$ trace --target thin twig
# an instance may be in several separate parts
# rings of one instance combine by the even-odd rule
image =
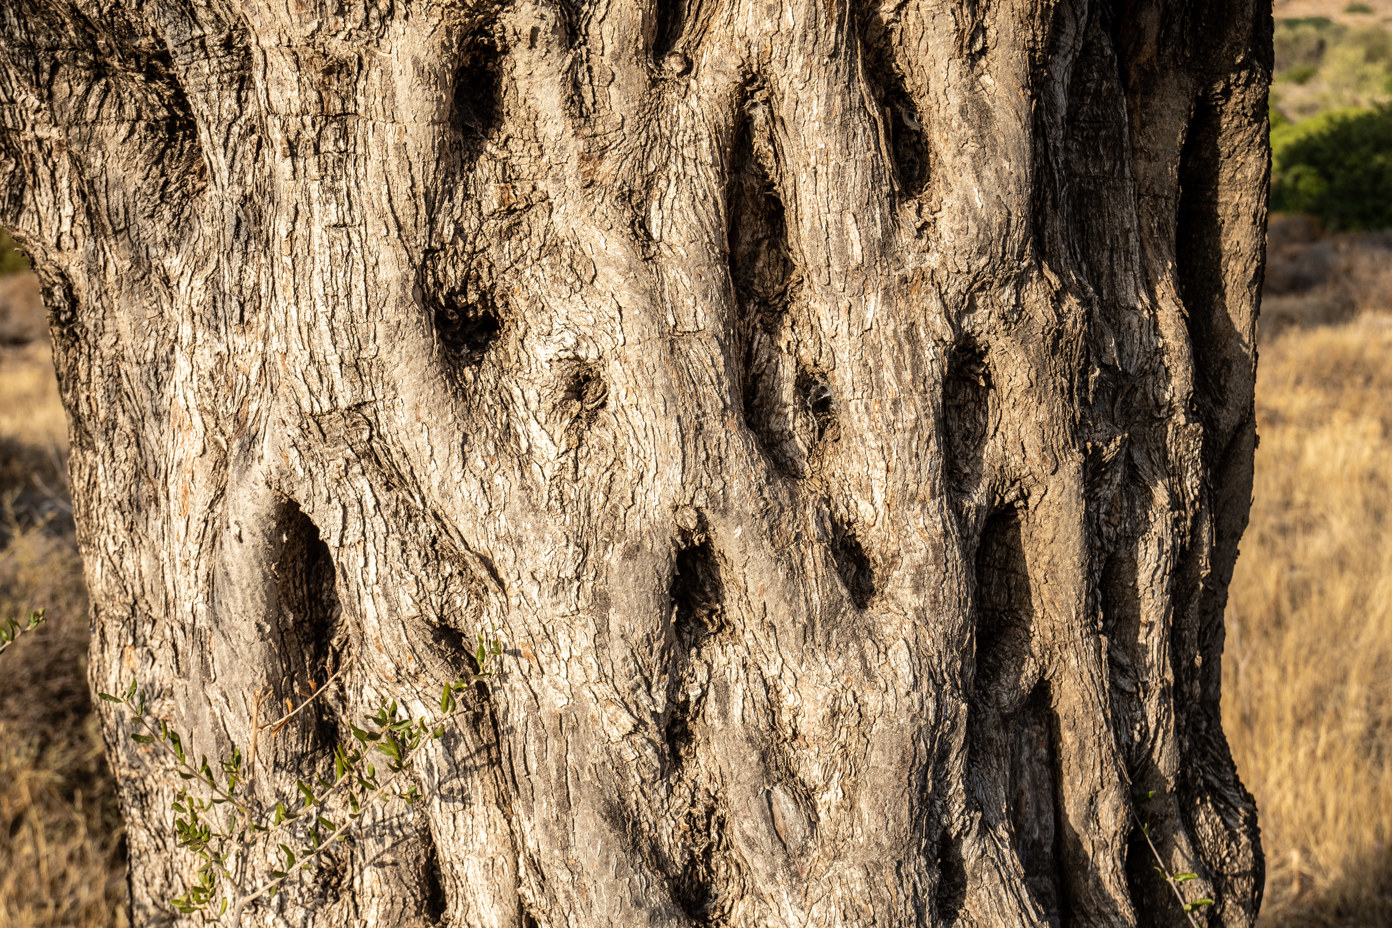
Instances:
[[[306,699],[283,716],[261,727],[261,729],[271,729],[274,737],[291,719],[309,705],[329,688],[348,669],[346,664],[336,671]]]
[[[1177,883],[1165,866],[1164,861],[1148,834],[1149,827],[1141,821],[1133,805],[1131,811],[1133,818],[1140,827],[1141,832],[1157,863],[1158,868],[1180,904],[1182,911],[1192,928],[1201,928],[1195,919],[1189,904],[1180,891]]]
[[[191,815],[204,820],[201,826],[211,834],[201,847],[190,846],[203,857],[204,890],[212,899],[196,902],[191,888],[177,905],[182,912],[205,911],[220,897],[223,906],[232,905],[238,921],[245,907],[302,871],[361,822],[371,807],[386,796],[414,801],[416,787],[403,791],[399,781],[414,772],[419,748],[441,736],[442,724],[462,710],[452,693],[467,687],[464,677],[444,687],[440,716],[432,720],[428,710],[417,719],[397,717],[395,700],[370,721],[381,730],[373,736],[352,727],[362,745],[350,750],[336,745],[334,780],[311,776],[311,782],[324,790],[318,794],[299,781],[306,798],[300,811],[288,810],[282,800],[273,807],[256,800],[252,787],[259,731],[270,729],[273,735],[331,686],[349,669],[344,665],[300,704],[278,719],[263,725],[259,722],[264,692],[258,694],[252,709],[252,752],[244,769],[236,759],[221,762],[229,786],[220,787],[205,757],[196,768],[184,748],[182,735],[163,722],[147,716],[146,695],[134,682],[123,697],[101,694],[104,699],[121,704],[136,717],[136,727],[146,733],[136,740],[156,744],[172,758],[181,777],[198,780],[211,792],[213,802],[188,796]],[[259,847],[268,849],[274,838],[300,824],[308,815],[307,838],[315,848],[303,857],[286,856],[295,860],[275,877],[244,895],[243,886],[248,879],[252,853]],[[491,658],[501,651],[496,642],[487,650],[480,636],[479,671],[471,675],[474,683],[492,674]],[[392,759],[385,779],[379,779],[370,757],[379,751]],[[357,792],[350,792],[346,808],[339,804],[345,791],[358,786],[371,790],[359,800]],[[212,814],[212,804],[229,804],[224,814]],[[233,795],[238,783],[252,804]],[[321,823],[334,827],[326,837],[319,837]],[[346,815],[343,823],[335,826],[329,815]],[[227,880],[222,892],[207,880]],[[270,825],[260,824],[273,816],[281,820]],[[208,850],[211,839],[217,839],[217,850]]]
[[[206,775],[203,769],[194,767],[187,759],[189,755],[176,750],[167,743],[165,735],[171,731],[167,727],[162,731],[153,725],[144,714],[137,713],[135,719],[150,735],[153,743],[158,744],[162,750],[174,759],[178,767],[191,774],[193,778],[208,786],[215,796],[230,804],[245,817],[249,819],[253,818],[251,807],[245,804],[230,792],[218,786],[210,768]],[[182,737],[176,732],[172,732],[178,739],[182,751]],[[127,708],[135,709],[127,700]]]

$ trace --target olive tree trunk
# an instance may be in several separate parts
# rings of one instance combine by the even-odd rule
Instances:
[[[245,754],[263,801],[332,766],[331,750],[386,699],[428,716],[447,682],[472,673],[479,640],[503,650],[411,773],[423,801],[384,804],[309,868],[224,921],[315,926],[1105,926],[1186,924],[1175,889],[1213,924],[1252,925],[1264,879],[1254,805],[1237,778],[1218,715],[1224,603],[1251,492],[1256,299],[1263,269],[1271,12],[1261,0],[42,0],[0,4],[0,218],[31,251],[45,286],[71,436],[71,483],[93,606],[92,687],[120,693],[133,677],[197,755]],[[176,840],[170,804],[182,784],[163,756],[131,739],[125,709],[101,704],[128,829],[135,924],[165,924],[198,863]],[[263,724],[329,681],[332,692],[274,730]]]

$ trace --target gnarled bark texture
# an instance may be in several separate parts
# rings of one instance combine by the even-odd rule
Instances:
[[[424,805],[384,811],[286,894],[244,912],[246,924],[528,926],[1111,926],[1185,923],[1144,837],[1221,925],[1251,925],[1263,886],[1254,807],[1235,772],[1218,718],[1223,604],[1248,506],[1253,445],[1254,326],[1263,252],[1270,16],[1265,0],[7,0],[0,9],[0,218],[33,253],[46,289],[72,441],[71,476],[94,613],[93,687],[113,692],[135,677],[209,756],[247,747],[257,714],[342,668],[342,688],[256,747],[266,794],[323,765],[346,726],[389,696],[424,711],[462,671],[479,632],[503,641],[500,670],[419,768]],[[168,801],[177,785],[106,711],[107,735],[129,829],[135,921],[161,925],[193,862],[174,846]]]

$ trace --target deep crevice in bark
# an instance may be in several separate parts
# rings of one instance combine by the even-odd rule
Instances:
[[[702,710],[710,670],[703,655],[721,629],[725,591],[716,552],[698,525],[676,555],[671,583],[673,638],[668,704],[663,733],[668,752],[673,793],[684,808],[679,814],[679,843],[668,860],[672,896],[682,910],[697,926],[723,925],[718,887],[729,864],[722,855],[725,828],[724,813],[703,768],[694,762],[699,740],[695,727]]]
[[[1082,27],[1082,37],[1070,38],[1065,30],[1056,35],[1055,46],[1081,40],[1081,49],[1071,58],[1068,94],[1061,113],[1049,112],[1059,104],[1041,106],[1035,117],[1037,126],[1048,120],[1062,120],[1064,128],[1058,152],[1041,151],[1036,168],[1052,182],[1040,185],[1035,205],[1036,227],[1050,230],[1042,236],[1060,254],[1076,264],[1099,299],[1098,313],[1113,326],[1128,303],[1126,276],[1133,262],[1128,250],[1137,246],[1130,228],[1116,219],[1134,207],[1135,188],[1123,147],[1128,140],[1127,103],[1115,40],[1108,33],[1106,9],[1095,12]],[[1041,87],[1051,80],[1049,68],[1058,68],[1069,52],[1058,46],[1038,64]]]
[[[840,433],[835,398],[827,376],[821,372],[805,366],[799,366],[795,387],[795,395],[813,424],[812,445],[820,444],[824,441],[835,441]]]
[[[714,551],[707,539],[698,536],[676,553],[671,595],[674,608],[674,628],[678,642],[684,651],[691,651],[718,628],[724,596],[723,582]]]
[[[462,631],[452,626],[444,624],[435,624],[430,627],[431,643],[441,652],[450,659],[459,659],[469,654],[469,649]]]
[[[943,445],[946,458],[946,474],[953,489],[959,493],[968,492],[980,484],[989,417],[989,406],[992,383],[986,348],[972,336],[964,336],[956,342],[948,358],[943,387],[944,431]]]
[[[579,25],[583,17],[582,8],[584,0],[557,0],[555,7],[562,33],[562,38],[567,49],[574,49],[579,39]]]
[[[1059,844],[1061,837],[1054,805],[1057,788],[1055,781],[1058,762],[1051,732],[1051,714],[1047,686],[1035,686],[1024,707],[1008,723],[1013,732],[1013,759],[1009,800],[1015,850],[1024,870],[1026,882],[1033,898],[1047,916],[1057,919],[1062,915],[1064,878],[1060,870],[1062,858]]]
[[[571,448],[578,446],[593,426],[606,405],[608,398],[608,386],[598,365],[587,362],[577,362],[569,366],[559,405],[559,413],[566,423],[566,447]]]
[[[776,159],[769,133],[765,105],[757,100],[749,105],[736,134],[727,195],[729,270],[739,311],[737,326],[744,354],[741,390],[745,420],[764,453],[779,471],[791,476],[800,476],[806,468],[805,449],[798,446],[788,383],[792,362],[784,347],[788,339],[787,310],[796,279],[788,241],[784,207],[772,176]]]
[[[686,25],[690,9],[698,4],[700,0],[656,0],[653,9],[655,24],[652,52],[654,61],[665,64],[666,57],[675,51]]]
[[[898,61],[898,48],[895,33],[898,10],[890,5],[870,2],[861,6],[860,24],[865,76],[882,109],[892,159],[900,188],[909,197],[919,196],[927,186],[930,174],[930,148],[921,113]]]
[[[1137,751],[1144,741],[1145,731],[1136,729],[1144,722],[1144,711],[1140,698],[1141,684],[1139,668],[1142,657],[1136,653],[1137,644],[1142,640],[1139,592],[1136,587],[1138,570],[1134,555],[1120,548],[1103,562],[1095,595],[1100,606],[1103,631],[1110,643],[1107,650],[1109,681],[1113,708],[1120,718],[1132,720],[1130,724],[1118,727],[1118,741],[1126,758],[1129,772],[1135,778],[1141,765],[1149,761]]]
[[[332,557],[315,524],[293,500],[287,500],[281,519],[282,546],[274,570],[282,609],[281,632],[293,645],[291,653],[299,655],[301,665],[288,667],[300,686],[312,689],[324,683],[342,664],[347,632],[342,625],[342,612],[337,594],[335,568]],[[321,701],[318,715],[327,725]],[[325,731],[325,736],[332,740],[332,732]]]
[[[717,887],[720,877],[721,863],[719,859],[725,827],[724,817],[718,805],[708,797],[706,802],[692,809],[687,816],[689,840],[688,855],[673,885],[673,897],[683,912],[697,925],[706,928],[718,928],[725,923]]]
[[[1137,813],[1141,823],[1134,825],[1128,837],[1126,859],[1126,875],[1128,888],[1137,908],[1137,920],[1139,928],[1163,928],[1174,923],[1179,906],[1164,878],[1156,872],[1155,858],[1145,839],[1145,829],[1151,826],[1146,808],[1145,794],[1141,793],[1137,798]]]
[[[828,542],[836,569],[846,591],[857,608],[865,610],[876,594],[875,568],[851,525],[833,513],[829,519],[829,533]]]
[[[1180,155],[1178,172],[1179,192],[1175,230],[1176,276],[1185,310],[1184,316],[1194,363],[1194,404],[1205,426],[1205,458],[1212,462],[1215,438],[1213,405],[1224,405],[1228,398],[1220,379],[1225,358],[1236,335],[1224,306],[1224,277],[1221,222],[1219,217],[1220,113],[1211,102],[1200,95],[1194,109]]]
[[[983,527],[975,558],[977,630],[977,676],[991,666],[983,667],[983,655],[993,655],[997,647],[1009,646],[1013,650],[1030,645],[1030,625],[1033,616],[1032,589],[1021,534],[1023,521],[1017,507],[1011,506],[993,512]],[[1014,662],[1022,661],[1026,655],[1013,652],[1010,656]]]
[[[1246,352],[1232,344],[1237,337],[1226,309],[1223,258],[1223,232],[1220,212],[1221,112],[1201,94],[1194,105],[1179,159],[1178,174],[1179,187],[1175,226],[1175,273],[1184,309],[1183,318],[1192,357],[1193,386],[1189,410],[1202,427],[1202,455],[1210,470],[1228,438],[1224,408],[1228,403],[1223,375],[1232,355],[1244,356]],[[1211,529],[1211,502],[1206,491],[1189,505],[1198,507],[1188,538],[1179,539],[1174,578],[1176,605],[1170,629],[1175,712],[1185,722],[1199,699],[1199,672],[1193,664],[1193,655],[1201,653],[1199,601],[1209,565],[1203,563],[1210,546],[1206,535]]]
[[[688,761],[694,744],[693,722],[700,709],[703,687],[693,677],[693,659],[701,648],[720,628],[725,593],[719,565],[712,547],[707,539],[696,534],[676,554],[670,590],[674,643],[672,655],[671,682],[664,738],[672,765],[678,768]]]
[[[197,125],[189,99],[177,76],[177,70],[170,52],[159,40],[154,40],[135,49],[135,72],[151,85],[153,96],[165,106],[168,114],[166,125],[173,137],[162,144],[166,152],[175,153],[179,160],[193,170],[187,178],[170,174],[167,183],[161,190],[167,202],[176,194],[188,200],[202,192],[207,183],[209,171],[205,155],[199,143]],[[179,190],[180,185],[192,181],[191,190]]]
[[[498,69],[502,54],[490,37],[477,37],[466,47],[453,77],[453,118],[456,130],[467,141],[476,143],[495,133],[501,124],[503,113],[501,85]]]
[[[941,832],[935,858],[937,881],[935,896],[935,908],[938,918],[950,923],[962,910],[966,901],[968,882],[966,866],[960,839],[952,833],[950,827]]]
[[[448,897],[444,886],[443,873],[439,856],[439,851],[433,838],[427,835],[425,839],[425,858],[422,876],[424,880],[422,895],[427,920],[438,925],[444,924],[448,910]]]

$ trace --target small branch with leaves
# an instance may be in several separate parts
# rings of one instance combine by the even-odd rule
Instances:
[[[1162,876],[1174,894],[1191,928],[1203,928],[1207,921],[1202,914],[1197,915],[1203,909],[1214,904],[1214,899],[1206,897],[1192,900],[1186,899],[1181,888],[1182,884],[1198,879],[1198,873],[1191,871],[1175,873],[1170,872],[1150,836],[1150,821],[1149,814],[1143,822],[1133,807],[1132,815],[1140,829],[1142,835],[1156,862],[1155,870]],[[1148,802],[1156,796],[1156,792],[1152,790],[1135,797],[1138,802]]]
[[[0,625],[0,653],[4,652],[23,635],[36,629],[46,621],[44,610],[31,610],[25,621],[12,618],[4,620]]]
[[[147,694],[134,679],[121,695],[99,694],[103,700],[123,706],[131,715],[133,741],[158,749],[182,783],[171,804],[177,845],[193,853],[198,861],[196,875],[170,903],[180,913],[216,918],[231,912],[238,923],[244,910],[261,896],[274,897],[289,878],[306,871],[331,847],[361,825],[368,810],[400,798],[410,805],[421,799],[417,784],[406,785],[421,747],[444,736],[445,723],[461,710],[457,695],[494,674],[502,644],[480,636],[474,657],[476,670],[442,687],[438,717],[413,716],[393,698],[360,724],[348,723],[354,741],[333,747],[333,774],[296,780],[294,792],[271,803],[256,800],[247,788],[251,761],[237,749],[213,766],[205,756],[196,761],[185,749],[185,738],[167,723],[149,715]],[[276,731],[336,681],[336,673],[297,707],[257,729]]]

